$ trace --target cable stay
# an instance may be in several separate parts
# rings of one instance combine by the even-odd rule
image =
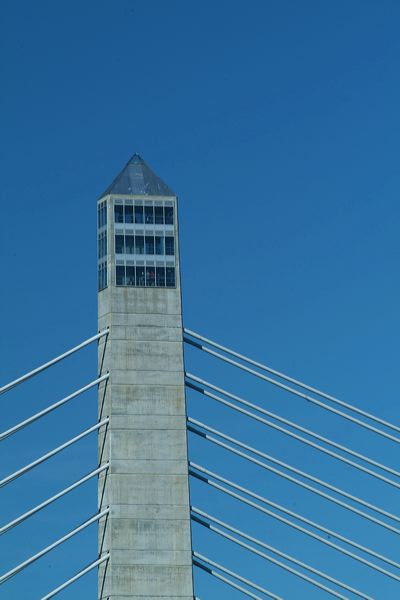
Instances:
[[[42,600],[49,600],[78,580],[86,574],[98,566],[99,566],[110,558],[110,554],[106,553],[105,555],[101,557],[97,560],[93,562],[85,568],[80,571],[74,576],[52,591],[40,599]]]
[[[280,382],[221,354],[202,344],[184,336],[184,341],[192,346],[205,352],[229,364],[272,384],[288,392],[304,399],[311,403],[358,425],[392,441],[400,444],[400,438],[392,435],[357,418],[352,416],[294,388]],[[337,404],[344,405],[347,409],[362,415],[376,422],[378,422],[399,432],[400,428],[386,421],[384,421],[351,405],[335,399]],[[187,332],[190,330],[184,330]]]
[[[109,374],[107,373],[71,394],[62,399],[39,412],[24,420],[6,431],[0,433],[0,442],[21,430],[37,420],[55,410],[86,391],[106,380],[109,378]]]
[[[93,523],[97,522],[109,513],[110,509],[106,508],[64,536],[42,550],[21,563],[0,577],[0,585],[4,583],[16,575],[49,552],[71,538],[84,529]]]
[[[0,481],[0,488],[10,483],[29,471],[58,453],[77,442],[94,431],[98,430],[109,422],[109,418],[107,417],[101,421],[68,441],[42,456],[34,461],[11,474],[1,480]]]
[[[28,511],[19,516],[0,528],[0,536],[12,529],[27,519],[43,509],[89,480],[107,470],[109,466],[108,462],[98,468],[69,486]]]
[[[303,573],[259,550],[235,537],[230,535],[211,523],[216,523],[225,529],[272,552],[301,567],[312,572],[320,577],[328,580],[340,587],[366,600],[373,600],[370,596],[330,576],[291,556],[286,554],[267,544],[235,528],[220,520],[192,507],[192,520],[200,524],[204,527],[233,542],[255,554],[293,574],[320,589],[342,600],[348,600],[347,597]],[[204,516],[208,521],[204,520]]]
[[[314,442],[276,424],[237,406],[206,390],[187,381],[186,385],[192,389],[217,401],[270,427],[311,447],[372,476],[400,489],[400,483],[392,480],[345,457]],[[313,432],[264,409],[205,381],[201,380],[193,375],[187,373],[187,377],[201,382],[209,387],[218,391],[240,403],[249,406],[262,413],[266,414],[279,421],[287,424],[295,429],[305,432],[306,434],[333,446],[378,468],[394,475],[400,478],[400,472],[351,449],[321,436]]]
[[[220,482],[251,497],[292,517],[328,535],[344,542],[362,551],[399,569],[400,565],[399,563],[334,531],[327,528],[258,494],[223,477],[201,466],[189,461],[189,474],[203,482],[211,486],[277,520],[311,537],[349,557],[397,581],[400,581],[400,576],[393,573],[325,538],[272,511],[233,491],[217,482]]]
[[[205,439],[271,472],[291,482],[344,508],[400,536],[400,529],[393,526],[340,500],[281,471],[225,443],[210,435],[201,431],[196,428],[189,425],[188,430]],[[270,456],[238,440],[206,425],[194,419],[188,418],[188,422],[231,442],[240,447],[250,451],[255,454],[271,460]],[[292,469],[291,467],[277,461],[286,468]]]
[[[47,362],[27,373],[16,379],[1,387],[0,388],[0,395],[6,392],[27,380],[33,377],[59,362],[83,348],[105,336],[109,333],[109,329],[107,328],[95,335],[89,338],[83,342],[60,355]]]
[[[207,565],[214,567],[237,580],[275,600],[282,600],[284,599],[274,594],[268,590],[230,570],[200,554],[196,552],[193,552],[193,564],[198,567],[217,578],[223,581],[232,587],[242,592],[249,597],[258,600],[264,600],[248,590],[226,578]],[[203,561],[206,565],[199,562],[199,560]]]

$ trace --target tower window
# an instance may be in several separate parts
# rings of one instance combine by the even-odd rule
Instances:
[[[166,236],[165,239],[165,254],[168,255],[174,255],[174,238],[171,236]]]
[[[117,285],[126,285],[125,280],[125,266],[116,265],[116,281]]]
[[[132,205],[125,205],[125,222],[128,223],[132,223],[134,222],[133,207]]]
[[[145,223],[148,224],[153,224],[154,222],[154,213],[153,206],[145,206]]]
[[[154,255],[154,237],[152,236],[145,236],[145,253],[149,255]]]
[[[123,223],[124,221],[124,209],[123,205],[115,205],[114,210],[114,215],[116,224],[117,223]]]
[[[135,244],[136,254],[144,254],[144,236],[138,235],[136,236],[135,237]]]
[[[161,236],[156,236],[155,239],[155,253],[158,255],[163,255],[164,253],[164,238]]]
[[[115,238],[115,250],[116,254],[124,254],[125,252],[124,236],[122,235],[116,235]]]
[[[134,286],[135,284],[135,267],[133,266],[126,266],[126,285]]]
[[[132,235],[126,235],[125,238],[125,252],[128,254],[134,254],[134,236]]]
[[[143,210],[143,206],[135,206],[135,223],[137,223],[142,224],[144,221]]]
[[[164,222],[164,211],[162,206],[155,206],[154,213],[155,211],[155,223],[158,224],[163,224]]]
[[[173,207],[165,206],[165,224],[173,224],[174,222]]]
[[[167,267],[166,270],[166,286],[169,287],[175,287],[175,268],[173,267]]]

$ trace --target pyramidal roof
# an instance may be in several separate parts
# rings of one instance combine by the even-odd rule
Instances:
[[[102,195],[101,197],[111,194],[169,196],[175,196],[174,192],[152,171],[139,154],[135,153],[111,184]]]

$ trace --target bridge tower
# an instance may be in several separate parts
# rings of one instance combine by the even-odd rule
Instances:
[[[109,470],[99,479],[99,507],[111,506],[109,517],[99,531],[99,550],[110,552],[110,560],[99,568],[99,598],[112,600],[133,599],[160,600],[167,599],[193,600],[193,593],[186,424],[177,197],[161,179],[157,177],[139,155],[135,154],[98,201],[98,329],[109,328],[109,335],[99,343],[99,373],[110,373],[109,381],[99,387],[99,415],[111,418],[107,431],[99,435],[99,461],[110,460]]]

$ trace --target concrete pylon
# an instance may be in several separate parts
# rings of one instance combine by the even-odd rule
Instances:
[[[99,526],[99,552],[110,551],[110,560],[99,567],[99,599],[119,600],[136,599],[156,600],[168,599],[193,600],[193,592],[185,398],[177,199],[174,193],[155,175],[138,155],[134,155],[98,202],[99,282],[98,307],[99,330],[109,327],[109,335],[99,343],[99,372],[110,374],[109,380],[99,388],[99,418],[109,416],[110,421],[106,431],[99,434],[99,462],[110,461],[109,470],[99,478],[99,508],[110,507],[110,513],[106,521]]]

